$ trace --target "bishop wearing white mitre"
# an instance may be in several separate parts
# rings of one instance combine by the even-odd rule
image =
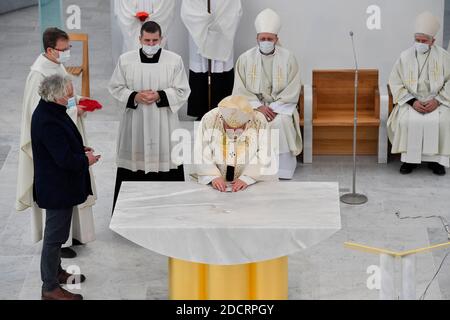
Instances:
[[[123,46],[122,53],[123,53],[133,50],[137,50],[141,47],[139,40],[140,31],[143,24],[148,21],[154,21],[159,24],[165,37],[162,45],[165,46],[166,36],[170,32],[170,27],[173,22],[175,10],[175,0],[114,0],[114,11],[115,15],[118,19],[118,23],[123,35]],[[140,14],[145,13],[149,16],[145,17],[140,16]]]
[[[212,187],[221,192],[229,191],[236,192],[243,190],[260,180],[267,180],[268,173],[265,169],[269,163],[265,160],[264,155],[269,155],[266,136],[267,122],[262,114],[253,110],[246,97],[240,96],[229,96],[221,101],[216,109],[209,112],[202,118],[195,141],[195,151],[196,161],[199,161],[196,172],[198,176],[198,182],[206,185],[211,183]]]
[[[257,17],[255,21],[258,45],[242,54],[237,61],[233,95],[242,95],[247,97],[252,107],[262,113],[266,118],[271,129],[277,129],[279,133],[279,168],[278,175],[280,179],[292,179],[297,163],[296,156],[302,152],[302,140],[299,123],[299,115],[297,108],[301,87],[299,68],[294,54],[288,50],[278,45],[278,36],[281,26],[281,20],[278,14],[271,9],[265,9]]]
[[[416,21],[415,42],[414,46],[403,52],[395,65],[389,80],[389,84],[392,91],[395,107],[388,120],[388,130],[389,138],[392,144],[392,153],[401,153],[401,159],[403,163],[399,171],[403,174],[410,174],[421,162],[428,162],[428,167],[437,175],[446,175],[445,167],[449,168],[450,144],[450,54],[444,49],[435,44],[435,37],[440,28],[439,20],[428,11],[419,15]]]
[[[43,35],[43,45],[46,52],[39,55],[31,67],[31,70],[26,80],[23,104],[19,158],[16,209],[20,212],[32,207],[32,240],[35,244],[43,238],[44,222],[43,210],[39,208],[33,199],[33,185],[34,177],[33,158],[31,144],[31,117],[41,98],[38,93],[39,86],[44,78],[56,74],[67,76],[67,71],[62,63],[67,62],[70,57],[70,43],[67,33],[56,28],[48,28]],[[91,180],[94,196],[89,196],[87,201],[74,209],[71,234],[62,251],[62,258],[74,257],[76,253],[68,249],[72,244],[72,238],[84,244],[95,240],[95,234],[92,207],[95,203],[96,197],[94,178],[91,171]],[[84,128],[83,119],[85,115],[77,106],[67,109],[67,113],[76,125],[83,139],[85,145],[88,145]],[[77,96],[78,101],[82,98]]]
[[[232,94],[234,79],[234,39],[242,14],[241,0],[183,0],[181,7],[181,18],[189,32],[189,82],[192,92],[188,101],[188,115],[195,117],[199,120],[211,109],[216,107],[221,100]],[[209,101],[208,80],[208,71],[211,71],[211,101]],[[210,13],[208,13],[208,1],[209,5]],[[208,59],[212,62],[210,67]]]

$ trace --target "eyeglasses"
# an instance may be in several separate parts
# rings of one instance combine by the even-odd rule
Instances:
[[[58,51],[61,52],[65,52],[71,49],[72,47],[72,45],[69,45],[69,47],[65,49],[59,50],[61,49],[53,48],[53,49]]]

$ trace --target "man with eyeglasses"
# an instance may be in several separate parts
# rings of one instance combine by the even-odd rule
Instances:
[[[44,222],[43,210],[37,205],[33,196],[33,186],[34,178],[33,157],[31,143],[31,117],[40,100],[39,87],[44,78],[53,75],[69,76],[63,64],[70,59],[70,41],[67,33],[57,28],[47,28],[43,35],[43,43],[44,53],[40,54],[32,66],[26,81],[23,104],[21,131],[16,206],[17,211],[23,211],[32,207],[32,240],[35,244],[43,238]],[[71,235],[61,251],[61,258],[72,258],[76,257],[76,252],[70,248],[73,244],[84,244],[95,240],[95,235],[92,208],[96,201],[94,178],[91,172],[91,179],[93,194],[81,205],[74,207]],[[86,145],[87,143],[84,130],[83,119],[85,113],[82,107],[76,104],[84,98],[76,97],[67,105],[67,113],[76,125]]]

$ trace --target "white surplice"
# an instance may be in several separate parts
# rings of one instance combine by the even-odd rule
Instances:
[[[26,80],[23,103],[19,157],[16,205],[17,211],[23,211],[32,206],[32,241],[35,243],[42,239],[45,221],[45,216],[43,211],[33,200],[33,184],[34,176],[33,159],[31,143],[31,117],[40,100],[38,92],[40,84],[45,77],[56,74],[63,76],[69,75],[62,64],[58,64],[51,61],[41,54],[31,67],[31,70]],[[92,188],[94,195],[88,197],[85,203],[81,204],[76,208],[74,208],[72,226],[71,232],[72,234],[65,246],[70,246],[72,241],[72,237],[83,243],[86,243],[95,240],[95,234],[92,207],[95,203],[96,197],[95,184],[94,177],[90,168],[90,175]],[[82,117],[78,117],[76,108],[67,109],[67,113],[77,126],[85,145],[87,146],[86,136]]]
[[[179,164],[173,162],[171,156],[172,149],[177,142],[171,140],[171,133],[180,127],[177,113],[189,97],[190,91],[187,77],[181,57],[175,53],[162,49],[158,63],[142,63],[139,50],[128,52],[120,57],[109,84],[109,90],[113,97],[124,107],[121,119],[117,147],[117,166],[133,171],[158,172],[166,172],[177,168]],[[160,108],[154,103],[149,105],[139,104],[136,109],[125,108],[130,96],[134,91],[138,92],[144,90],[152,90],[157,91],[162,90],[166,93],[170,106]]]
[[[183,0],[181,7],[181,16],[182,20],[189,32],[190,36],[190,70],[197,72],[208,72],[208,59],[212,59],[212,72],[218,73],[231,70],[233,67],[234,38],[242,15],[242,6],[240,0],[211,0],[211,14],[207,10],[207,2],[202,0]]]
[[[164,38],[163,45],[165,44],[166,37],[170,30],[170,27],[173,21],[175,11],[175,0],[114,0],[114,13],[118,20],[119,25],[123,35],[123,53],[140,48],[140,44],[139,40],[140,32],[143,22],[136,18],[136,13],[144,11],[150,14],[146,21],[155,21],[161,26],[162,34]]]

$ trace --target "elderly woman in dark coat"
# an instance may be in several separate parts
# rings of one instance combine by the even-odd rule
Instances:
[[[41,257],[42,299],[51,300],[81,300],[82,296],[68,292],[60,287],[60,283],[67,283],[68,278],[72,284],[82,282],[86,279],[83,275],[71,275],[62,269],[60,255],[61,245],[65,243],[69,236],[73,207],[86,201],[87,197],[92,194],[89,171],[89,167],[98,161],[101,156],[95,156],[92,149],[84,146],[82,138],[76,126],[67,114],[65,109],[73,104],[73,87],[69,78],[58,75],[52,75],[42,81],[39,91],[41,99],[32,117],[31,130],[32,149],[34,161],[34,184],[33,191],[34,199],[41,208],[46,209],[46,217],[43,247]]]

